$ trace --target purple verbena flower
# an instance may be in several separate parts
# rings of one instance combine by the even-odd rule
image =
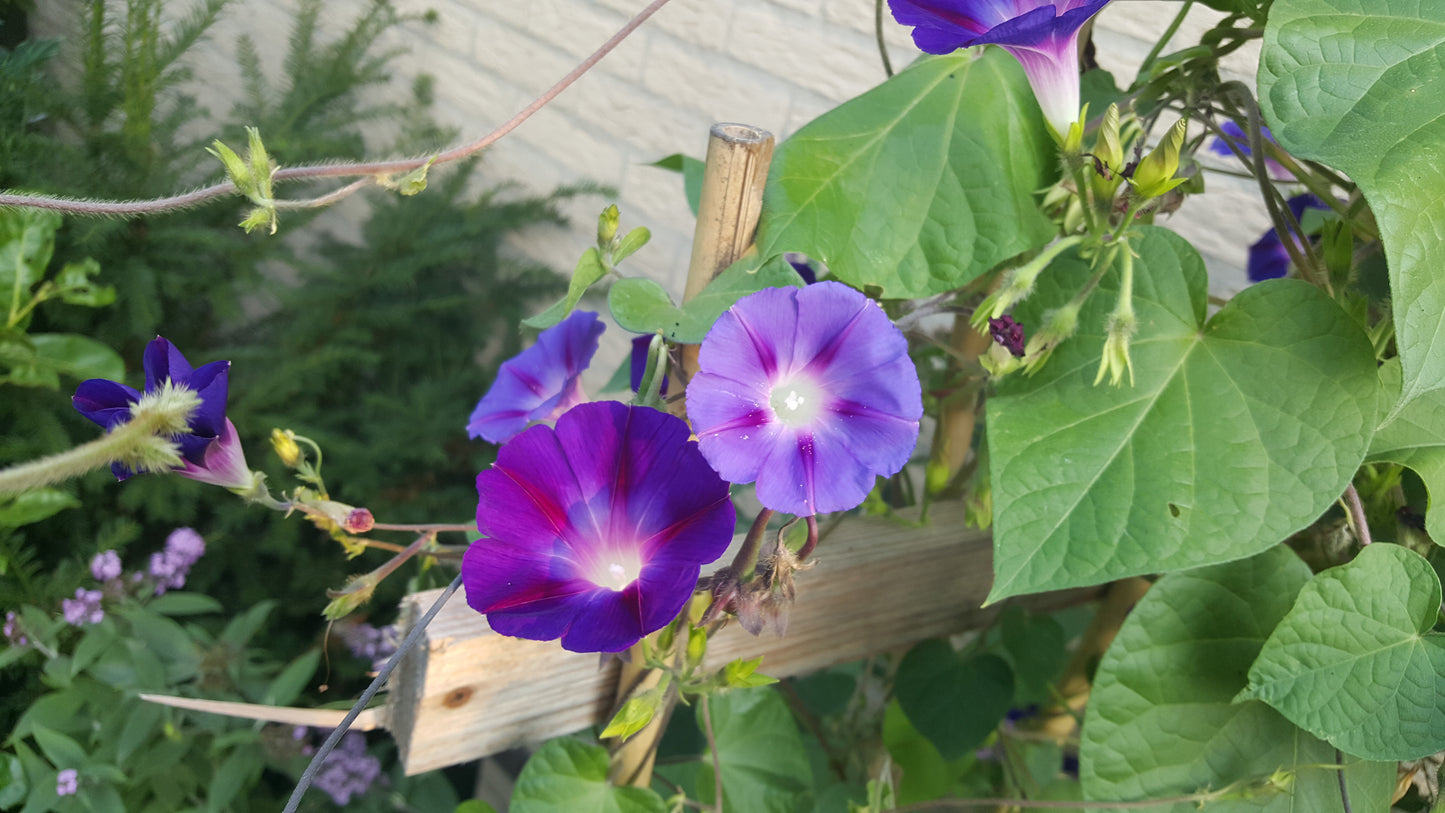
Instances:
[[[366,741],[363,735],[355,731],[345,734],[336,748],[325,757],[314,781],[314,785],[330,795],[338,806],[348,805],[354,796],[365,794],[381,775],[380,760],[366,752]]]
[[[469,606],[486,615],[492,628],[501,634],[535,640],[561,639],[562,648],[577,652],[620,651],[669,623],[692,596],[702,565],[718,559],[731,541],[735,515],[726,484],[708,467],[682,420],[652,409],[609,402],[581,404],[559,418],[555,427],[534,426],[504,445],[492,467],[478,475],[478,528],[484,536],[465,553],[462,571]]]
[[[1259,282],[1268,279],[1282,278],[1288,273],[1290,266],[1290,256],[1281,236],[1276,229],[1270,229],[1255,243],[1249,249],[1246,272],[1250,281]],[[1306,209],[1329,209],[1328,205],[1319,198],[1311,194],[1301,194],[1290,198],[1286,204],[1297,222]],[[1291,233],[1290,237],[1298,247],[1298,236]]]
[[[24,634],[22,625],[15,611],[7,611],[3,628],[3,634],[10,646],[19,647],[29,645],[28,637]]]
[[[344,642],[353,656],[370,661],[373,671],[379,671],[396,651],[399,641],[398,631],[396,625],[388,625],[380,628],[364,623],[358,623],[343,629],[342,636]]]
[[[991,43],[1002,46],[1022,64],[1048,123],[1061,139],[1080,115],[1080,83],[1077,48],[1078,31],[1108,0],[889,0],[891,11],[900,24],[914,27],[913,38],[919,49],[931,54],[948,54],[960,48]]]
[[[183,477],[235,489],[249,488],[255,483],[245,463],[234,427],[225,416],[230,361],[216,361],[193,369],[183,355],[165,338],[158,336],[147,345],[144,353],[145,393],[157,392],[168,380],[175,386],[193,390],[201,401],[188,423],[189,432],[173,437],[180,450],[183,465],[173,470]],[[131,408],[143,394],[124,384],[102,379],[91,379],[80,383],[72,400],[74,407],[85,417],[108,431],[131,418]],[[124,480],[135,472],[120,464],[113,464],[112,469],[118,479]]]
[[[736,483],[756,482],[756,497],[769,509],[801,515],[847,510],[860,504],[872,488],[876,476],[896,474],[910,458],[918,436],[922,408],[920,383],[903,336],[878,305],[860,293],[838,282],[824,281],[802,289],[772,288],[744,297],[718,319],[701,346],[698,371],[687,389],[687,407],[703,456],[724,479]]]
[[[558,324],[540,333],[534,346],[503,363],[493,384],[471,414],[467,429],[469,436],[503,444],[534,422],[553,420],[585,399],[579,376],[586,369],[597,349],[600,335],[606,329],[595,312],[577,311]]]
[[[104,612],[101,606],[103,595],[100,591],[77,588],[73,599],[62,599],[62,606],[63,615],[67,623],[78,626],[99,624],[104,618]]]
[[[1231,143],[1245,159],[1253,156],[1247,135],[1241,127],[1233,120],[1226,120],[1220,126],[1224,137],[1216,137],[1209,142],[1208,149],[1213,153],[1223,156],[1233,156],[1237,153],[1230,147]],[[1265,160],[1266,169],[1271,178],[1277,180],[1290,180],[1294,176],[1278,162],[1266,155]],[[1277,143],[1268,127],[1261,126],[1261,136],[1268,141]]]
[[[120,558],[117,552],[113,550],[107,550],[94,556],[90,564],[90,571],[97,582],[106,582],[119,577],[122,571]]]
[[[1025,333],[1023,328],[1013,317],[1007,315],[997,318],[990,318],[988,322],[991,336],[995,342],[1006,349],[1015,357],[1023,357],[1025,350]]]
[[[629,377],[631,389],[635,392],[639,391],[642,381],[646,374],[652,335],[643,335],[633,338],[630,359]],[[659,390],[660,395],[665,396],[668,391],[668,378],[663,376]]]
[[[78,791],[78,771],[75,769],[64,769],[58,772],[56,779],[56,795],[60,796],[75,795]]]
[[[179,589],[184,587],[186,577],[192,567],[205,552],[205,544],[203,538],[191,528],[178,528],[168,536],[164,551],[151,554],[148,573],[155,581],[155,591],[157,596],[163,594],[169,589]]]

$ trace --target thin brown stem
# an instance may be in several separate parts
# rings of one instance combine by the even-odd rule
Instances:
[[[772,509],[765,508],[758,514],[744,541],[729,568],[739,579],[755,566],[763,535],[767,525],[774,513]]]
[[[1335,751],[1335,760],[1336,764],[1340,768],[1336,772],[1338,780],[1340,796],[1344,813],[1353,813],[1348,791],[1342,752],[1338,748]]]
[[[710,709],[710,699],[707,695],[703,695],[700,700],[706,738],[713,763],[714,775],[715,809],[718,813],[723,813],[723,794],[719,755]]]
[[[592,54],[545,92],[502,125],[474,141],[431,156],[369,162],[323,164],[278,169],[273,175],[273,181],[286,181],[390,175],[414,170],[429,163],[442,164],[463,159],[484,149],[514,130],[579,79],[670,0],[654,0]],[[0,207],[25,207],[55,210],[74,215],[129,217],[183,209],[237,192],[235,184],[226,182],[166,198],[135,201],[108,201],[81,199],[44,195],[0,194]],[[310,202],[326,201],[341,192],[343,198],[365,185],[357,183]]]
[[[1357,536],[1364,547],[1372,543],[1372,538],[1360,496],[1353,483],[1347,485],[1343,496]]]
[[[470,523],[456,524],[408,524],[374,523],[372,529],[379,530],[423,532],[459,532],[470,533],[476,531],[476,526]]]
[[[819,541],[819,530],[816,515],[810,515],[805,518],[807,526],[807,535],[806,542],[798,552],[797,557],[800,562],[805,561],[816,547]]]
[[[895,808],[893,813],[911,813],[918,811],[977,808],[1014,807],[1019,808],[1074,810],[1087,810],[1103,808],[1122,809],[1145,809],[1160,808],[1182,803],[1196,803],[1208,799],[1204,794],[1189,795],[1137,801],[1076,801],[1054,800],[1031,800],[1004,798],[942,799],[920,802]]]
[[[885,73],[890,78],[895,74],[888,51],[884,35],[884,0],[876,0],[875,7],[875,37]]]

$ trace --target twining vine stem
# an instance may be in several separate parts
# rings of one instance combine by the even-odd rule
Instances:
[[[317,751],[303,773],[282,813],[295,813],[306,791],[313,782],[327,755],[332,752],[343,736],[389,677],[405,654],[420,640],[421,635],[443,606],[461,585],[463,577],[459,573],[442,594],[413,627],[394,653],[363,692],[341,723],[336,727]]]
[[[1365,512],[1360,496],[1352,482],[1345,488],[1344,499],[1352,520],[1352,524],[1361,544],[1366,546],[1372,543],[1372,538]]]
[[[631,19],[599,48],[545,92],[502,125],[477,140],[442,152],[434,156],[370,162],[312,165],[279,169],[273,175],[274,181],[286,181],[367,176],[385,176],[417,169],[429,163],[442,164],[466,158],[489,146],[515,129],[572,85],[670,0],[655,0]],[[238,189],[231,181],[169,197],[143,201],[102,201],[51,196],[0,193],[0,207],[26,207],[54,210],[73,215],[130,217],[188,208],[212,199],[237,193]],[[371,183],[374,177],[363,182],[355,182],[326,196],[301,203],[307,207],[333,202]],[[278,208],[291,208],[292,203],[276,201]]]

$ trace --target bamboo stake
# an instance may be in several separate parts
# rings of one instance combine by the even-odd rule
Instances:
[[[684,303],[698,294],[723,270],[743,256],[753,242],[762,203],[762,196],[774,146],[773,136],[764,130],[743,124],[719,123],[711,128],[689,270],[683,298]],[[610,779],[617,784],[649,786],[656,751],[676,700],[676,694],[671,692],[651,723],[626,741],[611,747]],[[640,646],[634,646],[621,668],[613,713],[629,698],[658,686],[662,672],[644,668]],[[691,345],[681,348],[681,370],[671,369],[670,393],[681,393],[697,368],[698,346]],[[675,411],[685,418],[685,401],[677,400]]]

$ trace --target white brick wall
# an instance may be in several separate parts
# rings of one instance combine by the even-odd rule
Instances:
[[[884,79],[873,36],[873,0],[674,0],[552,105],[491,149],[487,162],[490,179],[517,181],[536,191],[589,180],[616,187],[625,225],[648,225],[655,242],[628,263],[680,291],[693,227],[678,176],[644,165],[675,151],[702,156],[709,126],[716,121],[745,121],[786,137],[824,110]],[[410,53],[394,62],[400,81],[425,71],[437,77],[437,117],[471,137],[493,128],[554,82],[645,5],[645,0],[396,0],[405,12],[436,11],[438,24],[411,23],[392,36]],[[1220,291],[1240,287],[1246,246],[1263,230],[1263,208],[1248,182],[1211,175],[1209,196],[1193,203],[1170,222],[1204,249]],[[208,46],[218,57],[197,65],[198,82],[214,86],[234,81],[233,42],[237,33],[249,30],[265,58],[279,59],[285,49],[292,0],[237,0]],[[1096,32],[1100,61],[1125,83],[1179,5],[1161,0],[1118,0],[1100,14]],[[576,226],[569,230],[541,230],[518,237],[513,247],[565,271],[591,242],[595,215],[606,202],[593,196],[568,204]],[[66,30],[70,3],[42,0],[32,23],[38,33]],[[885,34],[896,67],[917,56],[906,30],[888,19]],[[364,4],[334,0],[327,5],[327,29],[339,29]],[[1176,44],[1192,43],[1214,13],[1199,7],[1175,39]],[[1258,53],[1244,53],[1228,63],[1236,78],[1249,78]],[[405,94],[410,82],[396,81],[393,92]],[[211,109],[223,113],[224,103],[214,99]]]

